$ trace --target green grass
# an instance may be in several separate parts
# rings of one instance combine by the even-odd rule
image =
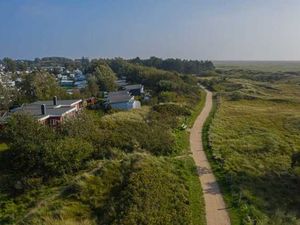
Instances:
[[[298,94],[300,90],[297,79],[289,78],[274,82],[260,82],[247,79],[237,79],[233,77],[219,83],[217,89],[221,97],[206,123],[203,132],[204,146],[221,187],[226,203],[229,208],[230,215],[233,225],[250,224],[297,224],[294,218],[300,218],[300,201],[298,185],[300,181],[299,173],[291,168],[291,154],[300,149],[299,122],[300,103]],[[251,99],[242,98],[232,101],[229,95],[236,87],[240,87],[239,91],[242,97],[245,94],[256,97]],[[235,85],[238,81],[243,86]],[[271,84],[272,88],[264,88]]]
[[[174,132],[174,134],[176,138],[176,145],[179,150],[178,152],[181,154],[191,154],[190,149],[189,137],[189,133],[188,130],[182,130],[176,129]],[[191,115],[187,118],[186,117],[186,121],[189,129],[190,128],[193,126],[193,125],[197,117],[198,117],[202,110],[204,106],[206,97],[206,93],[205,91],[201,89],[200,94],[200,100],[192,110],[192,111]]]
[[[218,108],[217,99],[215,95],[213,98],[213,102],[212,109],[207,119],[204,124],[202,132],[202,136],[203,146],[212,168],[216,177],[221,188],[222,193],[229,212],[230,218],[232,224],[240,224],[241,218],[237,209],[233,207],[229,207],[232,205],[232,201],[231,196],[227,189],[227,185],[225,183],[225,185],[221,182],[224,178],[224,176],[223,172],[218,163],[214,160],[213,155],[212,149],[209,140],[209,135],[210,127]]]
[[[206,224],[205,215],[205,209],[203,196],[202,189],[197,172],[195,164],[191,156],[188,156],[191,154],[190,149],[189,134],[190,134],[188,130],[180,130],[176,129],[174,133],[176,140],[176,145],[179,150],[179,156],[175,157],[179,159],[185,166],[185,176],[186,182],[189,188],[189,198],[192,217],[192,225],[201,225]],[[201,90],[201,97],[199,102],[194,108],[190,117],[186,119],[188,127],[192,127],[197,117],[201,112],[204,106],[205,102],[206,92],[203,90]]]
[[[0,142],[0,153],[2,151],[6,151],[8,148],[7,144],[4,142]]]
[[[198,174],[195,172],[197,171],[194,163],[193,159],[189,157],[187,160],[187,164],[190,170],[189,171],[188,181],[189,189],[189,197],[192,216],[192,224],[195,225],[202,225],[206,224],[205,215],[205,209],[203,195],[202,188],[200,183]]]
[[[40,203],[36,203],[30,210],[25,219],[19,220],[21,224],[43,224],[47,225],[72,224],[155,224],[184,224],[205,225],[204,207],[201,188],[195,166],[191,157],[187,156],[181,158],[159,157],[155,157],[145,154],[131,154],[120,160],[109,160],[93,163],[90,168],[76,176],[71,176],[60,186],[52,190],[42,189],[40,196]],[[17,215],[21,218],[24,217],[24,212]],[[112,194],[116,198],[111,198]]]
[[[177,149],[179,150],[175,151],[180,153],[178,154],[189,154],[190,152],[189,134],[190,133],[185,130],[180,130],[178,129],[173,132],[175,136],[176,146]]]
[[[93,161],[86,170],[60,178],[55,178],[42,185],[37,183],[37,187],[13,197],[5,190],[0,189],[0,199],[3,210],[0,214],[0,223],[14,224],[17,220],[19,225],[28,224],[38,224],[53,225],[68,224],[72,225],[83,224],[140,224],[147,220],[147,224],[184,224],[205,225],[205,219],[204,204],[201,187],[193,160],[189,155],[189,132],[185,130],[175,129],[171,132],[175,135],[176,144],[174,148],[178,148],[178,154],[167,156],[155,156],[145,153],[124,153],[117,159]],[[87,110],[89,115],[108,124],[120,124],[120,122],[144,122],[151,113],[151,108],[146,106],[141,109],[127,112],[119,112],[107,115]],[[192,115],[198,115],[204,102],[203,96]],[[1,174],[0,183],[4,182],[6,174]],[[139,209],[137,214],[136,209]]]
[[[192,115],[187,119],[187,123],[189,127],[192,127],[195,121],[201,112],[204,106],[206,97],[206,92],[203,90],[201,90],[200,95],[201,93],[201,97],[200,100],[196,105],[193,110]]]
[[[227,70],[232,69],[255,70],[264,71],[274,72],[281,71],[300,71],[300,61],[215,61],[214,64],[215,65],[217,69],[223,69]]]

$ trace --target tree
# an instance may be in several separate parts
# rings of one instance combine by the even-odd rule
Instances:
[[[31,172],[34,173],[38,173],[42,170],[43,166],[43,156],[44,146],[46,142],[51,142],[55,140],[55,132],[46,126],[42,125],[29,115],[21,113],[15,113],[9,120],[1,137],[7,141],[10,149],[10,156],[11,164],[16,171],[21,171],[25,173]]]
[[[93,74],[97,80],[97,82],[99,86],[101,91],[114,91],[116,88],[116,84],[115,82],[117,78],[115,74],[108,65],[102,64],[103,65],[98,65],[95,69],[94,73]]]
[[[20,98],[19,101],[21,102],[28,101],[30,102],[38,100],[46,100],[50,99],[54,96],[63,97],[66,95],[66,92],[60,87],[53,76],[46,72],[34,72],[29,74],[25,74],[22,76],[22,80],[18,85],[19,90],[20,94]]]
[[[95,96],[95,97],[99,96],[100,92],[99,87],[97,83],[97,78],[95,76],[91,76],[88,78],[88,82],[87,89],[89,93],[89,96]]]
[[[5,86],[0,83],[0,109],[2,109],[7,110],[11,105],[13,100],[16,95],[16,90]]]
[[[27,67],[28,67],[27,63],[23,61],[17,60],[16,63],[16,69],[19,71],[26,71]]]
[[[11,72],[15,72],[16,70],[16,62],[12,59],[5,57],[7,58],[3,58],[3,63],[5,67],[5,69],[8,73],[8,71]]]

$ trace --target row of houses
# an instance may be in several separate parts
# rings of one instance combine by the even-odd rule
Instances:
[[[13,109],[3,114],[0,119],[0,124],[5,124],[11,116],[15,113],[24,113],[30,115],[42,124],[44,124],[54,128],[58,127],[65,119],[71,118],[75,116],[85,107],[96,103],[96,98],[91,98],[87,99],[59,100],[55,95],[52,100],[44,101],[38,101],[28,104],[24,104],[21,106]],[[110,107],[114,109],[128,110],[141,107],[141,103],[133,98],[135,96],[143,94],[143,85],[128,85],[126,90],[106,93],[104,107]]]
[[[64,87],[75,88],[81,89],[86,87],[87,85],[87,80],[86,75],[84,75],[81,71],[77,69],[72,73],[59,74],[58,73],[57,78],[59,81],[60,85]]]
[[[92,97],[88,99],[63,100],[59,100],[55,95],[52,100],[48,101],[38,101],[28,104],[24,104],[5,113],[0,117],[0,124],[5,124],[9,118],[15,113],[20,112],[25,113],[30,115],[34,118],[41,123],[55,128],[68,118],[71,118],[75,116],[85,107],[96,103],[96,99]],[[105,108],[111,108],[113,109],[128,110],[142,107],[140,101],[136,100],[135,97],[144,95],[144,89],[143,85],[139,84],[132,85],[128,85],[125,83],[121,86],[119,91],[105,93],[104,98],[104,104]]]

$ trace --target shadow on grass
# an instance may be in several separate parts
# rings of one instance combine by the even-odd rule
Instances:
[[[292,173],[279,174],[269,173],[259,176],[255,176],[245,173],[240,173],[236,175],[228,177],[224,176],[219,181],[223,192],[232,197],[229,207],[239,208],[243,205],[251,205],[271,217],[278,211],[295,214],[299,219],[300,215],[300,177]]]

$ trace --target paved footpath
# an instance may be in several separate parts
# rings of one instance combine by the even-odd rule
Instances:
[[[206,217],[207,225],[231,225],[229,217],[222,195],[215,177],[212,171],[204,151],[203,152],[202,137],[202,131],[203,125],[209,114],[211,110],[212,106],[212,93],[206,90],[206,100],[205,105],[202,111],[196,120],[191,130],[190,137],[190,143],[191,149],[195,163],[197,167],[199,177],[203,191],[204,198],[205,204]]]

